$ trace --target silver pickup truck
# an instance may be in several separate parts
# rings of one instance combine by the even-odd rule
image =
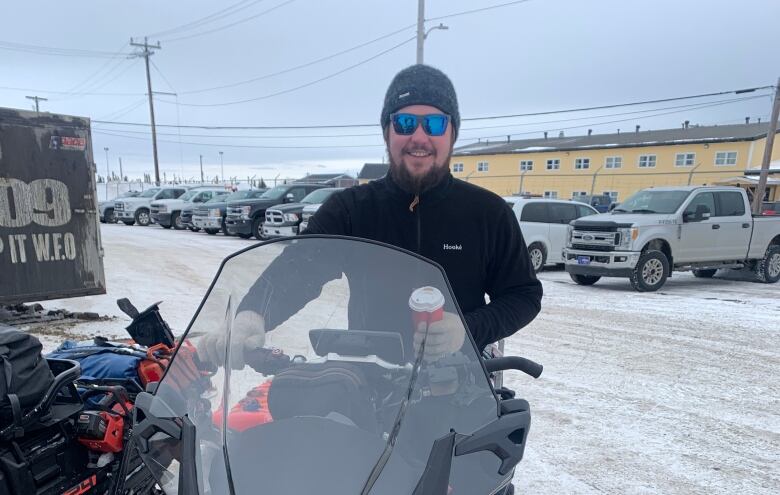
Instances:
[[[642,190],[630,197],[611,212],[575,220],[568,227],[567,246],[563,251],[566,270],[578,285],[592,285],[602,277],[628,277],[634,289],[641,292],[658,290],[674,272],[692,270],[695,277],[710,278],[721,268],[753,270],[760,281],[772,284],[780,279],[780,217],[752,215],[746,191],[737,187],[662,187]]]

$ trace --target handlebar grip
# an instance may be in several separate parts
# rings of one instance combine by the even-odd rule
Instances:
[[[275,374],[284,369],[288,368],[291,363],[290,357],[283,353],[280,349],[257,348],[255,349],[244,349],[244,359],[246,363],[258,373],[267,374]]]
[[[526,358],[515,356],[509,356],[485,360],[485,365],[488,372],[502,371],[512,369],[518,370],[523,372],[534,378],[539,378],[543,371],[543,365]]]

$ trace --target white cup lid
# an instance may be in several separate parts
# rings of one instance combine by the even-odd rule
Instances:
[[[409,300],[409,306],[413,311],[422,312],[433,312],[443,307],[445,301],[442,293],[435,287],[426,286],[415,290],[412,294]]]

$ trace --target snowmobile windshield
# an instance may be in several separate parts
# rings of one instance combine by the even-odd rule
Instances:
[[[288,494],[315,493],[319,495],[370,494],[412,494],[426,468],[434,441],[452,432],[470,434],[498,418],[498,401],[442,269],[428,260],[384,244],[344,237],[302,236],[257,245],[226,258],[185,335],[179,349],[155,393],[155,418],[174,418],[177,424],[188,425],[196,440],[188,443],[161,433],[152,436],[144,461],[152,468],[167,494],[181,493],[179,472],[195,467],[199,494]],[[499,458],[485,451],[453,457],[449,484],[451,494],[490,494],[504,481],[498,476]]]

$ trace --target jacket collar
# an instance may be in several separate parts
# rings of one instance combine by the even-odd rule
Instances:
[[[419,202],[428,204],[445,198],[455,179],[448,170],[448,172],[441,181],[430,189],[419,195]],[[416,195],[403,190],[393,179],[389,171],[383,180],[389,192],[395,197],[402,198],[410,203],[414,199]]]

